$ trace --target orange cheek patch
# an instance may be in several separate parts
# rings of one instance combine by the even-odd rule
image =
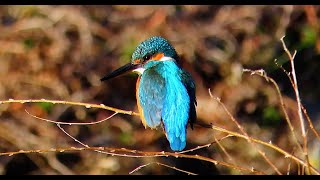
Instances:
[[[156,55],[152,56],[152,60],[160,60],[163,56],[164,58],[164,53],[157,53],[159,54],[154,54]]]

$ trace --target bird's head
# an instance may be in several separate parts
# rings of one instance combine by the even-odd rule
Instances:
[[[178,57],[176,52],[175,50],[170,44],[167,40],[159,36],[154,36],[140,43],[136,48],[132,55],[131,62],[119,68],[107,75],[102,78],[101,81],[107,80],[131,71],[135,72],[139,74],[142,74],[146,68],[150,67],[151,63],[148,62],[157,61],[164,61],[171,60],[175,61]]]

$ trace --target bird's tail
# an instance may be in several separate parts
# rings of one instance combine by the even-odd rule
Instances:
[[[180,132],[177,137],[177,134],[174,132],[168,132],[167,131],[166,136],[170,144],[170,148],[174,151],[182,151],[186,146],[186,132]]]
[[[170,146],[173,151],[180,151],[184,149],[186,145],[186,141],[184,140],[183,142],[182,140],[178,138],[174,138],[171,142],[169,141],[170,142]]]

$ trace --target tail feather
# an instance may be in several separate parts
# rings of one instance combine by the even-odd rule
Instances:
[[[179,151],[183,150],[186,146],[186,138],[182,138],[180,137],[182,136],[184,136],[185,137],[185,133],[182,133],[181,136],[179,137],[178,137],[173,134],[168,134],[168,139],[170,144],[170,148],[174,151]]]

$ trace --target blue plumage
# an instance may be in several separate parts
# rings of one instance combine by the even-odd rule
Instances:
[[[189,120],[190,125],[193,130],[193,124],[196,120],[197,116],[196,111],[196,107],[197,103],[196,98],[196,91],[195,84],[191,75],[187,72],[182,69],[180,69],[180,76],[182,81],[188,92],[188,93],[190,100]]]
[[[150,61],[144,65],[145,70],[141,76],[139,90],[139,97],[137,97],[141,104],[146,122],[148,126],[154,128],[160,124],[161,120],[163,121],[163,125],[172,150],[180,151],[186,147],[186,129],[189,117],[190,107],[190,100],[194,100],[189,97],[187,86],[183,82],[181,74],[183,70],[179,68],[174,61]]]
[[[123,66],[101,79],[102,80],[106,80],[117,76],[130,70],[139,73],[139,78],[137,82],[137,99],[138,107],[143,125],[153,128],[162,127],[170,144],[171,149],[175,151],[180,151],[184,149],[186,145],[187,124],[190,123],[192,129],[196,118],[196,110],[195,106],[197,105],[195,93],[195,85],[193,79],[190,74],[182,69],[177,62],[179,58],[174,48],[170,45],[168,41],[161,37],[157,36],[148,39],[139,44],[132,55],[131,62]]]
[[[161,122],[162,116],[161,112],[163,107],[163,102],[165,98],[166,91],[165,84],[165,80],[157,70],[157,68],[151,68],[147,70],[141,75],[141,76],[139,88],[136,90],[139,91],[139,97],[137,97],[137,100],[141,102],[140,103],[144,112],[144,117],[148,126],[152,128],[157,128],[157,126],[159,126]]]
[[[154,54],[161,52],[167,57],[171,57],[177,60],[177,54],[175,50],[169,43],[167,40],[159,36],[155,36],[146,40],[139,44],[135,50],[132,55],[132,61],[142,58],[149,54],[151,55]]]

